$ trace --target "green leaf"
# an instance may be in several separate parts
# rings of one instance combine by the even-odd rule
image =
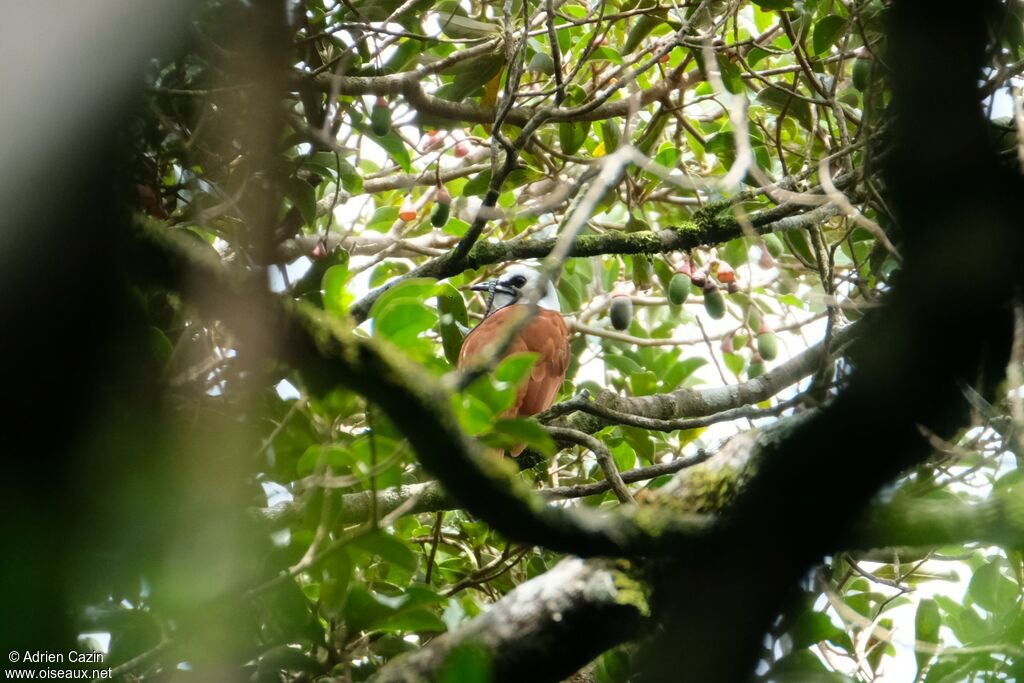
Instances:
[[[752,0],[753,4],[767,10],[783,10],[792,8],[793,4],[792,0]]]
[[[293,177],[288,179],[286,186],[286,194],[292,204],[299,212],[307,226],[314,227],[316,219],[316,192],[314,187],[305,180]]]
[[[846,20],[841,17],[834,15],[829,15],[824,17],[815,24],[813,31],[812,44],[813,54],[818,55],[828,52],[833,45],[837,42],[844,33],[846,29]]]
[[[505,357],[499,364],[494,372],[495,379],[517,386],[527,378],[539,358],[539,354],[534,352],[518,352]]]
[[[675,389],[698,369],[707,363],[706,359],[698,357],[694,357],[675,363],[662,378],[662,387],[663,391],[670,391]]]
[[[830,680],[818,678],[817,676],[828,673],[826,667],[819,658],[806,649],[800,649],[792,652],[776,661],[767,675],[768,680],[775,681],[785,680],[790,681],[800,680],[809,681]],[[846,680],[842,678],[837,680]]]
[[[747,238],[740,238],[728,241],[724,246],[719,248],[719,253],[723,260],[735,267],[745,264],[748,260],[749,243]]]
[[[617,370],[626,376],[643,371],[643,369],[638,363],[627,356],[609,353],[606,353],[603,358],[604,364]]]
[[[393,536],[382,531],[378,531],[361,537],[352,543],[352,548],[361,550],[404,568],[413,572],[418,566],[418,555],[403,542]]]
[[[165,365],[171,356],[174,350],[173,345],[165,333],[159,328],[155,326],[148,326],[147,331],[147,335],[148,347],[152,355],[161,368]]]
[[[438,683],[489,683],[492,679],[492,667],[490,659],[486,651],[479,645],[469,643],[460,645],[449,652],[440,668],[437,679]]]
[[[435,9],[438,13],[438,22],[443,33],[449,38],[464,39],[475,39],[491,37],[500,33],[501,29],[498,25],[471,19],[457,1],[447,1],[439,4]]]
[[[745,358],[741,355],[735,353],[723,352],[723,358],[726,366],[732,373],[738,377],[742,372],[746,362]]]
[[[616,466],[620,472],[631,469],[636,466],[637,456],[636,452],[629,443],[624,440],[617,445],[611,448],[613,459]]]
[[[508,176],[502,186],[504,190],[513,189],[522,185],[541,179],[544,175],[535,169],[527,167],[514,169]],[[487,192],[491,179],[491,170],[484,170],[467,182],[462,191],[462,196],[482,196]]]
[[[353,585],[344,608],[344,620],[350,632],[369,630],[375,625],[394,615],[403,600],[390,598],[373,593],[359,583]]]
[[[367,138],[372,140],[386,152],[404,171],[408,172],[412,171],[411,159],[403,141],[393,127],[383,136],[376,135],[369,126],[357,124],[353,122],[353,126],[359,129],[360,127]]]
[[[407,299],[399,299],[391,303],[376,315],[373,327],[374,335],[389,339],[399,345],[405,345],[425,331],[435,326],[438,321],[437,313],[420,301]]]
[[[446,84],[437,91],[437,96],[443,99],[459,102],[473,95],[498,74],[504,66],[505,60],[502,53],[481,55],[458,63],[444,73],[454,76],[454,80]]]
[[[318,603],[319,609],[325,616],[332,617],[338,616],[343,612],[355,566],[346,548],[341,551],[328,556],[321,564],[321,589]]]
[[[915,617],[915,640],[926,643],[939,643],[939,633],[942,622],[941,615],[937,603],[931,599],[923,599],[919,602]],[[933,657],[933,653],[919,651],[915,652],[918,670],[922,670]]]
[[[789,86],[773,84],[759,91],[754,100],[781,115],[784,111],[787,116],[792,116],[805,130],[811,130],[813,126],[813,120],[809,104],[806,100],[795,97],[793,91]]]
[[[402,299],[411,299],[423,302],[435,293],[436,281],[430,278],[411,278],[398,283],[380,295],[371,308],[369,317],[374,318],[393,302]]]
[[[383,206],[376,209],[365,227],[369,230],[374,230],[378,232],[388,232],[399,217],[399,208],[395,206]]]
[[[494,413],[484,400],[468,392],[461,395],[453,395],[450,400],[450,405],[458,420],[460,427],[469,435],[477,435],[489,428],[491,423],[491,419]]]
[[[313,674],[321,669],[321,665],[311,656],[290,646],[284,645],[279,645],[266,650],[260,657],[258,665],[260,676],[259,680],[277,680],[285,672],[302,672]]]
[[[517,392],[514,386],[507,384],[497,383],[492,375],[484,375],[471,384],[464,393],[474,396],[489,412],[488,421],[495,416],[500,414],[512,406],[515,400]]]
[[[427,608],[417,608],[412,610],[402,612],[384,620],[378,624],[375,630],[385,632],[411,632],[428,633],[445,632],[447,628],[442,619]]]
[[[649,431],[635,427],[629,426],[623,426],[620,428],[626,442],[632,447],[638,457],[648,462],[652,462],[655,453],[653,440]]]
[[[363,181],[362,174],[351,164],[344,159],[340,159],[338,165],[339,176],[343,188],[351,194],[361,194],[363,190]]]
[[[323,304],[326,311],[340,317],[347,315],[349,307],[354,299],[353,295],[346,289],[349,273],[346,254],[345,262],[330,267],[325,271],[321,281],[321,287]]]
[[[659,25],[665,22],[665,10],[661,10],[647,14],[642,14],[637,17],[628,33],[622,49],[622,54],[629,54],[638,47],[647,36]]]
[[[509,449],[522,444],[547,456],[553,455],[556,451],[556,447],[550,435],[540,424],[533,420],[522,418],[514,419],[501,419],[494,424],[490,432],[480,439],[490,447]]]
[[[657,392],[658,377],[654,372],[648,371],[633,373],[629,378],[630,386],[634,395],[636,396],[651,395]]]
[[[745,87],[739,67],[727,59],[717,55],[716,58],[722,80],[726,88],[730,93],[739,94],[745,92]]]
[[[451,315],[456,321],[465,326],[469,325],[468,315],[462,294],[449,282],[442,282],[437,285],[437,295],[438,308],[441,313]]]
[[[628,683],[630,675],[630,662],[629,655],[621,649],[617,648],[604,653],[598,660],[595,670],[601,683]]]
[[[600,46],[595,49],[591,55],[590,60],[593,61],[609,61],[616,64],[622,64],[623,62],[621,54],[616,50],[608,46]]]
[[[574,155],[582,146],[586,140],[590,129],[590,122],[577,122],[563,121],[558,124],[558,129],[560,146],[563,154]]]
[[[372,289],[378,287],[394,277],[401,275],[409,271],[409,267],[406,263],[391,261],[387,261],[375,267],[371,273],[369,281],[369,285]]]
[[[830,640],[838,637],[845,632],[835,625],[827,615],[821,612],[807,611],[800,615],[791,630],[790,634],[793,640],[793,650],[809,647],[823,641]]]
[[[976,570],[969,584],[968,594],[973,601],[988,612],[999,614],[1015,607],[1020,598],[1020,593],[1017,584],[1002,573],[999,562],[992,562],[982,566]]]

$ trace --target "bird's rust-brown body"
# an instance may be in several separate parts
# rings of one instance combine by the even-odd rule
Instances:
[[[505,355],[521,352],[536,352],[539,357],[528,378],[519,390],[515,403],[504,413],[503,417],[533,416],[551,406],[564,379],[570,360],[569,333],[563,317],[559,312],[541,308],[534,317],[518,334]],[[467,335],[461,348],[458,365],[462,368],[483,352],[517,314],[522,304],[503,307],[487,317]]]

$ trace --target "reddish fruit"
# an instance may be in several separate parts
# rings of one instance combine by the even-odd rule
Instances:
[[[662,56],[659,60],[659,62],[663,64],[668,63],[670,59],[670,56],[667,52],[666,54]]]
[[[721,351],[725,353],[734,353],[735,351],[733,337],[732,335],[728,335],[721,343]]]
[[[407,200],[400,209],[399,216],[401,220],[408,222],[414,220],[418,214],[415,206],[412,202]]]
[[[775,261],[767,247],[761,245],[760,250],[761,252],[758,263],[760,268],[767,270],[771,269],[775,267]]]
[[[708,279],[706,271],[702,268],[691,273],[690,277],[694,286],[704,289],[708,283]]]
[[[731,265],[724,261],[715,261],[712,265],[712,271],[720,282],[725,283],[732,283],[736,281],[736,275]]]
[[[457,158],[461,158],[466,156],[470,153],[471,149],[471,143],[467,140],[460,140],[455,144],[454,149],[454,154]]]
[[[327,256],[327,247],[325,241],[322,240],[317,242],[311,253],[311,258],[318,261],[322,259]]]

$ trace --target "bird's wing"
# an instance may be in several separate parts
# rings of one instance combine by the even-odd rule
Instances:
[[[549,408],[562,385],[570,360],[570,350],[568,340],[568,332],[564,319],[560,313],[542,309],[527,327],[522,336],[525,341],[526,350],[538,353],[540,358],[532,370],[530,379],[519,403],[517,415],[530,416]]]
[[[458,368],[463,368],[471,361],[483,353],[487,347],[495,338],[504,327],[511,315],[513,307],[509,306],[496,311],[471,330],[464,339],[460,352],[458,362]],[[526,351],[526,347],[516,349],[516,351]]]
[[[567,328],[563,317],[558,312],[541,309],[509,347],[506,355],[529,351],[538,353],[540,357],[525,385],[520,388],[515,404],[505,412],[504,417],[529,416],[542,411],[551,405],[563,381],[570,359]],[[462,368],[486,349],[514,313],[515,305],[494,312],[465,337],[457,365]]]

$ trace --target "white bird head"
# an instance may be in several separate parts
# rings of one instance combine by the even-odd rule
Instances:
[[[513,265],[508,268],[495,280],[471,286],[471,290],[488,292],[492,297],[487,315],[508,306],[525,301],[526,294],[533,291],[539,282],[541,274],[538,270],[524,265]],[[543,295],[538,302],[539,307],[560,312],[560,306],[556,289],[552,283],[548,282]]]

